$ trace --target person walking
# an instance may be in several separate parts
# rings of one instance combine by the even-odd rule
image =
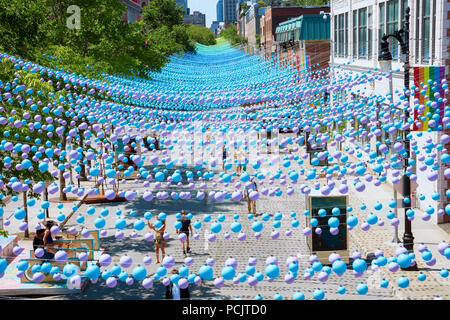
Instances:
[[[225,166],[226,161],[227,157],[227,152],[224,145],[223,147],[222,145],[222,159],[223,157],[222,167],[223,171],[226,171]]]
[[[165,295],[166,299],[175,300],[189,300],[190,298],[189,286],[185,288],[184,289],[179,287],[178,283],[175,283],[171,281],[169,285],[167,286],[166,287],[166,291]],[[171,271],[172,275],[177,274],[178,276],[178,270],[174,269]]]
[[[191,253],[190,247],[189,244],[189,235],[193,233],[191,222],[191,221],[187,216],[186,210],[182,210],[181,212],[181,216],[180,221],[182,224],[181,229],[177,229],[176,233],[183,233],[187,235],[186,241],[184,242],[181,242],[182,245],[183,255],[186,256],[186,253]],[[186,249],[185,251],[185,243],[186,242],[186,246],[187,251]]]
[[[160,228],[156,228],[154,225],[149,222],[148,223],[149,228],[154,230],[156,234],[154,239],[155,245],[156,263],[160,263],[159,256],[159,249],[161,249],[162,257],[163,260],[165,256],[165,246],[166,242],[163,236],[166,226],[166,221],[164,220],[162,221],[162,225]]]

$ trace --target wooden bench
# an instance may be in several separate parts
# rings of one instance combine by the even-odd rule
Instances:
[[[88,253],[88,260],[92,261],[93,259],[94,261],[94,239],[60,239],[62,240],[57,240],[62,244],[61,248],[65,248],[69,249],[70,248],[75,249],[82,248],[86,248]]]
[[[78,259],[77,253],[84,252],[88,253],[88,249],[86,248],[54,248],[58,250],[63,250],[67,252],[68,256],[68,259]],[[85,262],[81,262],[80,260],[80,267],[81,271],[85,271],[87,267],[87,263]],[[30,258],[35,259],[40,259],[36,257],[35,254],[34,250],[30,250]],[[48,260],[51,261],[53,260]]]
[[[33,276],[32,267],[37,264],[41,265],[45,262],[48,262],[52,264],[52,266],[56,266],[60,268],[61,275],[62,275],[61,279],[57,281],[53,279],[53,276],[49,273],[44,275],[44,279],[41,283],[63,283],[67,281],[67,279],[62,273],[64,267],[67,263],[59,263],[53,260],[37,259],[33,259],[23,259],[20,261],[27,261],[29,264],[29,266],[22,277],[21,280],[22,283],[35,283],[33,280]],[[80,269],[80,263],[79,259],[70,258],[66,261],[75,264]]]
[[[85,239],[90,239],[91,237],[94,241],[93,251],[94,250],[100,250],[100,237],[99,230],[90,230],[90,236]],[[82,237],[81,232],[71,233],[68,231],[63,231],[57,234],[60,235],[64,237],[66,239],[81,239]]]

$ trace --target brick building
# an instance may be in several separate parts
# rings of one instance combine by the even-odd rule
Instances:
[[[302,15],[313,14],[320,14],[321,11],[329,13],[331,8],[328,6],[316,6],[312,7],[292,6],[286,7],[267,7],[265,11],[264,20],[264,34],[261,34],[261,43],[264,43],[264,49],[266,57],[270,57],[272,53],[276,51],[276,43],[275,39],[276,29],[279,24],[292,18],[298,17]]]
[[[297,67],[297,69],[306,68],[312,72],[329,67],[330,51],[330,20],[326,15],[316,14],[305,14],[290,20],[280,23],[276,30],[276,53],[275,57],[277,61],[284,62],[288,65]]]

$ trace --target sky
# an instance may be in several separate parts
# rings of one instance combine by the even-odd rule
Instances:
[[[190,9],[191,15],[193,11],[199,11],[204,14],[206,15],[206,27],[210,28],[212,21],[216,20],[216,8],[217,0],[188,0],[188,6]]]

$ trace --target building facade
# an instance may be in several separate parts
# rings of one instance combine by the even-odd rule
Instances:
[[[134,22],[140,20],[143,7],[149,3],[147,2],[152,0],[120,0],[121,3],[125,5],[126,9],[121,19],[128,22]]]
[[[331,21],[333,50],[332,57],[334,67],[333,76],[338,77],[350,74],[362,75],[380,68],[378,60],[381,39],[384,34],[390,34],[400,29],[404,26],[406,8],[410,7],[410,34],[409,38],[410,86],[414,85],[414,67],[445,66],[445,72],[448,82],[450,72],[449,68],[450,32],[450,2],[446,0],[333,0],[332,4]],[[391,76],[391,81],[374,81],[370,84],[363,84],[352,88],[350,92],[339,94],[339,99],[347,100],[352,98],[391,94],[395,105],[401,101],[396,93],[402,92],[404,88],[404,71],[400,47],[396,40],[390,40],[390,49],[393,58]],[[423,210],[430,206],[437,210],[445,208],[449,203],[445,191],[450,188],[450,182],[444,178],[443,172],[448,166],[441,163],[438,170],[439,174],[438,180],[430,181],[424,172],[415,167],[417,182],[411,199],[412,205]],[[413,131],[414,138],[418,143],[418,147],[420,151],[431,141],[436,144],[444,133],[450,135],[450,130],[446,129],[439,132],[422,132],[421,138]],[[362,138],[358,137],[356,143],[369,143],[374,149],[378,140],[384,143],[395,139],[384,134],[382,137]],[[433,214],[436,223],[449,222],[450,216]],[[430,194],[434,192],[440,192],[440,201],[433,201]],[[426,196],[424,200],[418,199],[421,194]],[[444,146],[449,151],[450,144]]]
[[[323,14],[306,14],[280,23],[276,30],[276,48],[275,59],[280,62],[290,67],[294,67],[298,70],[307,70],[315,74],[317,71],[329,68],[330,52],[330,18]]]
[[[330,12],[330,6],[317,6],[311,7],[293,6],[283,7],[279,7],[267,7],[265,11],[264,18],[264,34],[261,34],[261,43],[264,43],[264,49],[266,57],[270,57],[276,50],[276,43],[275,39],[276,29],[280,23],[288,20],[288,19],[297,17],[301,15],[308,14],[320,14],[322,11],[328,13]]]
[[[189,15],[186,15],[184,18],[184,23],[186,24],[190,24],[204,26],[205,28],[206,24],[206,16],[200,12],[198,11],[194,11],[193,14]]]
[[[183,11],[184,14],[187,15],[189,14],[188,9],[188,7],[187,0],[175,0],[175,1],[177,5],[182,7]]]
[[[237,21],[236,9],[236,5],[238,1],[239,0],[223,0],[223,18],[225,25],[228,25],[229,23],[233,23]]]
[[[223,0],[218,0],[216,6],[216,18],[217,22],[224,22],[224,9]]]

